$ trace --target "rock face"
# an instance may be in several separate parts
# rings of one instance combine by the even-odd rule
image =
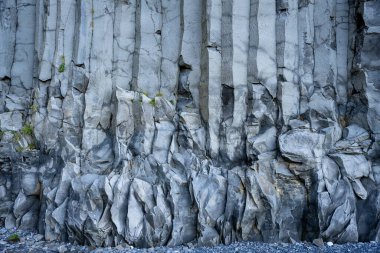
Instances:
[[[322,239],[339,243],[380,240],[380,1],[338,0],[315,1],[307,0],[141,0],[2,0],[0,6],[0,218],[5,226],[38,231],[48,240],[62,240],[97,246],[112,246],[126,243],[138,247],[187,244],[210,245],[246,240],[267,242]]]

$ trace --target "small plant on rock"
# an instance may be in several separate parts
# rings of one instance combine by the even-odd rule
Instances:
[[[15,233],[11,234],[11,235],[7,237],[7,241],[9,242],[16,243],[14,242],[19,242],[20,240],[20,238],[18,234],[16,233]]]
[[[12,138],[14,142],[19,142],[21,139],[21,134],[19,132],[13,131],[12,130],[13,137],[14,138]]]
[[[31,111],[34,113],[38,111],[38,105],[36,104],[32,104],[30,107]]]
[[[65,57],[63,56],[61,56],[61,63],[58,68],[58,72],[61,73],[63,73],[65,70]]]
[[[35,142],[31,143],[28,145],[28,149],[31,150],[37,149],[37,147],[35,143],[33,143]]]
[[[26,124],[26,125],[22,127],[21,132],[22,134],[32,136],[33,134],[33,128],[31,124]]]
[[[156,100],[154,98],[150,100],[149,104],[153,106],[154,108],[156,105]]]
[[[65,64],[63,63],[61,63],[58,68],[58,72],[61,73],[63,73],[65,70]]]

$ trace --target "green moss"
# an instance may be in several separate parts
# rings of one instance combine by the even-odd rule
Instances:
[[[30,150],[37,149],[37,147],[35,143],[31,143],[28,145],[28,149]]]
[[[65,70],[65,57],[63,56],[61,56],[61,63],[58,68],[58,72],[61,73],[63,73]]]
[[[156,97],[162,97],[164,95],[160,92],[159,91],[156,95]]]
[[[7,241],[10,242],[16,242],[20,241],[20,238],[18,234],[16,233],[15,233],[11,234],[11,235],[7,237]]]
[[[22,127],[21,132],[22,134],[32,136],[33,134],[33,128],[31,124],[26,124],[26,125]]]
[[[19,142],[21,139],[21,133],[14,131],[12,131],[13,137],[14,138],[12,138],[14,142]]]
[[[32,104],[30,107],[30,108],[33,113],[37,112],[39,108],[37,104]]]
[[[0,130],[0,140],[1,140],[4,134],[4,131]]]
[[[174,105],[174,103],[175,105],[174,100],[170,100],[169,102]]]
[[[156,100],[154,98],[150,100],[149,104],[153,106],[154,108],[156,105]]]
[[[61,63],[58,68],[58,72],[61,73],[63,73],[65,70],[65,63]]]
[[[149,97],[147,92],[142,92],[142,94],[143,94],[147,97]]]

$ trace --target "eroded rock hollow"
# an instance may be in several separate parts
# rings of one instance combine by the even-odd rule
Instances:
[[[380,239],[380,1],[346,0],[43,0],[1,0],[0,7],[0,220],[5,226],[37,231],[44,234],[47,240],[62,240],[97,246],[110,246],[125,243],[139,247],[186,244],[209,245],[245,240],[272,242],[321,238],[339,243]]]

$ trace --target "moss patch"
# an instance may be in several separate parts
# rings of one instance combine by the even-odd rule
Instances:
[[[19,242],[20,240],[20,238],[18,234],[16,233],[15,233],[11,234],[11,235],[7,237],[7,241],[9,242],[16,243],[14,242]]]
[[[154,108],[156,105],[156,100],[154,98],[150,100],[149,104],[153,106]]]
[[[61,63],[58,68],[58,72],[61,73],[63,73],[65,70],[65,57],[63,56],[61,56]]]
[[[21,132],[22,134],[32,136],[33,134],[33,128],[31,124],[26,124],[26,125],[22,127]]]

